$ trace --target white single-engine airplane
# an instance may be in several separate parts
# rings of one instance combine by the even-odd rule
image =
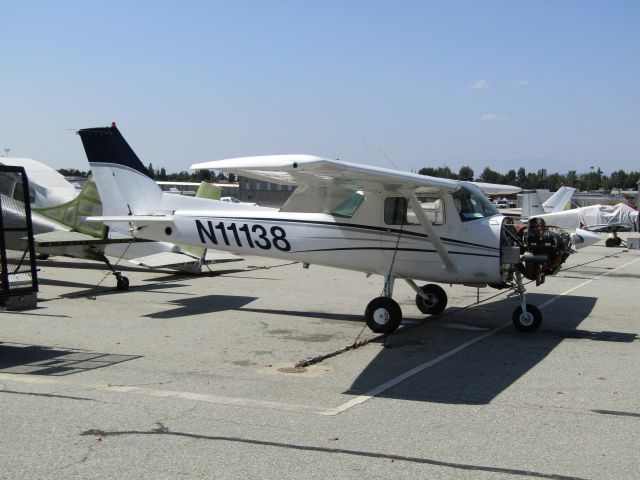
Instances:
[[[241,253],[272,257],[378,274],[384,277],[384,294],[370,302],[365,311],[366,324],[375,332],[390,333],[398,327],[402,318],[401,308],[392,298],[394,279],[404,279],[416,292],[416,305],[422,313],[439,314],[447,305],[447,295],[439,285],[431,284],[419,287],[414,280],[510,288],[518,294],[520,301],[512,316],[515,327],[523,331],[535,331],[542,321],[539,308],[526,303],[523,276],[541,283],[546,274],[556,272],[571,252],[572,242],[588,241],[589,235],[571,235],[558,229],[548,228],[538,219],[518,228],[512,220],[500,214],[476,186],[469,183],[302,155],[284,155],[231,159],[193,165],[191,169],[215,169],[276,183],[299,185],[281,210],[163,193],[113,123],[111,127],[83,129],[79,131],[103,204],[103,217],[90,217],[86,220],[129,225],[130,235],[153,240],[195,245]]]

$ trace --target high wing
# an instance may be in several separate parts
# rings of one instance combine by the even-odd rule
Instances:
[[[200,169],[221,170],[242,175],[249,178],[280,184],[290,184],[308,186],[333,185],[354,192],[361,190],[387,191],[408,190],[418,193],[447,190],[454,191],[460,188],[459,183],[453,180],[432,177],[389,169],[334,160],[308,155],[279,155],[244,157],[193,164],[190,169]]]
[[[34,241],[37,247],[80,246],[100,245],[146,241],[141,239],[124,236],[116,236],[113,238],[101,238],[78,232],[70,231],[53,231],[34,235]]]
[[[380,190],[381,186],[386,191],[405,190],[423,193],[445,190],[455,191],[459,188],[458,181],[428,176],[384,168],[327,159],[310,155],[290,154],[232,158],[192,165],[191,169],[196,170],[203,169],[227,171],[260,181],[265,181],[277,184],[310,186],[334,181],[340,186],[352,191],[365,190]],[[478,182],[465,182],[477,186],[485,195],[512,194],[520,192],[522,188],[509,185]]]
[[[503,184],[496,184],[481,182],[466,182],[477,186],[485,195],[511,195],[516,194],[522,191],[521,187]]]
[[[407,197],[423,228],[431,240],[445,267],[453,272],[456,268],[455,263],[425,215],[420,213],[422,209],[416,195],[424,193],[452,192],[461,189],[461,184],[457,181],[427,176],[383,168],[345,162],[306,155],[275,155],[271,156],[246,157],[208,162],[192,165],[191,169],[204,169],[221,170],[260,180],[276,183],[294,184],[298,187],[279,212],[328,212],[337,199],[346,201],[359,192],[384,192],[401,193]]]

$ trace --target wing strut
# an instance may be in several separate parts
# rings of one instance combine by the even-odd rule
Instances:
[[[411,194],[409,197],[409,201],[410,205],[435,248],[437,252],[444,264],[447,270],[454,271],[457,269],[451,257],[446,250],[440,238],[434,230],[431,222],[426,215],[420,204],[420,203],[415,194]]]

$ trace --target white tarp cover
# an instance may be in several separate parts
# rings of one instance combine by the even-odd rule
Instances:
[[[543,218],[547,225],[553,225],[565,229],[582,228],[595,231],[611,231],[615,229],[638,231],[638,211],[627,205],[622,203],[615,205],[595,205],[568,210],[560,212],[534,216]]]

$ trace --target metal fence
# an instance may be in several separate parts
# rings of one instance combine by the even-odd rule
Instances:
[[[38,287],[31,215],[28,180],[24,169],[20,167],[0,165],[0,303],[0,307],[7,309],[30,308],[35,306],[35,300]]]

